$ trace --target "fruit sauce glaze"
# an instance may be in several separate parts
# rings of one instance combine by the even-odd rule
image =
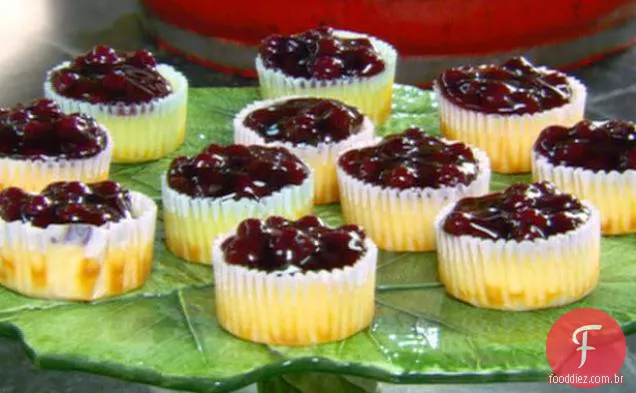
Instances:
[[[274,147],[234,145],[224,146],[213,144],[207,147],[197,155],[192,157],[181,156],[174,159],[170,165],[167,175],[168,185],[174,190],[192,197],[232,198],[237,199],[245,198],[256,199],[270,195],[290,185],[301,185],[309,175],[309,170],[306,165],[286,149],[281,147]]]
[[[336,100],[315,98],[296,98],[274,104],[251,112],[245,119],[243,125],[258,133],[266,142],[279,141],[289,142],[293,144],[305,144],[315,146],[321,143],[329,143],[341,141],[360,131],[363,121],[363,115],[355,108]]]
[[[457,236],[465,235],[494,240],[500,239],[521,241],[547,238],[553,235],[564,233],[577,228],[589,218],[591,213],[579,200],[568,194],[560,192],[549,182],[539,182],[530,184],[515,184],[503,191],[482,196],[465,198],[458,202],[443,222],[443,230],[448,233]]]
[[[328,271],[354,265],[367,250],[364,242],[366,235],[359,226],[347,225],[336,228],[328,228],[317,216],[306,216],[295,221],[290,221],[281,217],[273,216],[264,221],[257,219],[247,219],[240,223],[235,234],[229,237],[222,243],[221,248],[228,263],[262,271],[272,272],[277,271],[298,272],[326,270]]]
[[[120,52],[106,46],[97,46],[90,51],[76,58],[69,66],[54,71],[52,75],[52,84],[56,91],[63,96],[80,100],[95,104],[112,104],[116,103],[131,104],[147,103],[155,99],[167,96],[173,91],[170,84],[156,69],[157,62],[153,55],[145,50],[133,52]]]
[[[347,173],[355,178],[375,185],[402,189],[413,188],[436,188],[461,184],[468,184],[476,178],[479,170],[477,161],[469,147],[459,142],[448,142],[427,134],[418,128],[410,128],[403,133],[387,136],[377,145],[360,149],[351,150],[341,156],[338,163]]]
[[[634,124],[630,122],[617,120],[611,120],[599,123],[587,121],[581,121],[572,127],[552,126],[545,129],[540,135],[534,145],[534,150],[546,158],[551,163],[555,165],[563,165],[589,169],[595,171],[612,171],[623,172],[627,170],[636,170],[636,130]]]
[[[36,159],[44,159],[53,157],[68,159],[78,159],[91,157],[96,155],[105,149],[107,144],[107,135],[105,130],[97,124],[95,120],[85,115],[79,114],[64,115],[57,104],[53,100],[39,99],[27,106],[19,105],[13,108],[0,108],[0,157]]]
[[[370,77],[381,73],[385,68],[385,63],[368,38],[343,38],[337,36],[332,28],[323,26],[290,36],[284,36],[276,34],[267,37],[261,42],[259,53],[265,67],[282,70],[288,76],[304,78],[314,78],[320,80],[331,80],[346,77]]]
[[[493,114],[532,114],[562,106],[568,102],[572,96],[572,90],[569,84],[567,76],[559,72],[535,67],[523,57],[515,57],[500,65],[463,66],[450,69],[441,74],[436,82],[443,96],[459,107],[469,110]]]
[[[122,219],[132,217],[130,196],[129,191],[112,181],[106,181],[88,184],[76,181],[51,183],[40,194],[28,193],[19,188],[11,187],[0,192],[0,217],[6,222],[21,221],[30,223],[36,227],[44,228],[53,224],[61,224],[80,223],[100,226],[110,222],[116,222]]]

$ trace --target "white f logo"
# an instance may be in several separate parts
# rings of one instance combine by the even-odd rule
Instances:
[[[589,330],[600,330],[602,327],[602,325],[585,325],[575,330],[572,336],[573,343],[582,345],[576,349],[582,352],[581,358],[581,362],[578,368],[580,368],[585,364],[586,360],[586,355],[587,351],[591,350],[595,350],[595,348],[587,345],[587,338]],[[582,342],[580,343],[577,338],[578,333],[582,332]]]

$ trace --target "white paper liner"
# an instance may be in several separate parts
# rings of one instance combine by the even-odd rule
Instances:
[[[307,98],[300,96],[295,96],[271,100],[257,101],[242,109],[235,117],[233,122],[234,130],[234,142],[239,144],[252,145],[283,146],[303,160],[313,170],[314,178],[314,201],[316,205],[336,202],[339,197],[336,172],[336,162],[339,155],[343,150],[357,143],[367,141],[374,141],[374,126],[368,117],[364,116],[360,131],[343,140],[333,143],[320,143],[316,146],[305,144],[294,144],[290,142],[278,141],[266,142],[264,138],[251,128],[246,127],[243,123],[246,117],[254,111],[296,98]]]
[[[555,165],[549,162],[547,158],[534,151],[532,155],[533,165],[533,176],[534,180],[549,181],[565,192],[575,195],[581,199],[590,201],[600,210],[602,230],[604,234],[623,234],[636,232],[636,170],[628,170],[622,173],[615,171],[593,171],[589,169],[562,165]]]
[[[313,211],[313,176],[310,169],[309,176],[299,185],[291,185],[258,200],[244,198],[239,200],[218,198],[194,198],[169,188],[165,172],[162,176],[162,196],[164,215],[164,229],[166,237],[166,242],[171,252],[189,261],[209,264],[212,260],[211,253],[213,240],[218,236],[234,228],[243,220],[249,218],[263,218],[274,215],[282,216],[286,218],[296,219]]]
[[[222,327],[234,335],[250,341],[275,345],[309,345],[340,340],[368,327],[372,321],[374,310],[375,281],[377,258],[377,248],[369,238],[365,239],[366,251],[354,265],[330,271],[317,271],[290,273],[270,273],[227,263],[220,246],[229,234],[215,240],[213,252],[215,284],[215,295],[217,318]]]
[[[65,62],[48,71],[44,85],[44,97],[55,100],[65,113],[74,113],[78,112],[90,115],[106,126],[113,138],[114,143],[113,162],[139,162],[157,159],[177,149],[184,140],[188,91],[188,81],[184,75],[168,65],[162,64],[157,65],[157,71],[169,82],[173,89],[172,93],[165,97],[159,98],[143,104],[94,104],[63,96],[57,93],[51,81],[53,72],[69,66],[70,62]]]
[[[18,187],[30,192],[39,192],[51,183],[59,181],[71,181],[94,182],[105,180],[108,178],[113,146],[111,139],[107,134],[106,146],[102,151],[92,157],[73,159],[59,158],[37,159],[25,159],[6,157],[0,159],[0,189],[11,187]]]
[[[592,211],[589,220],[574,230],[547,238],[530,241],[509,241],[501,239],[496,241],[470,236],[456,236],[443,231],[443,223],[456,204],[448,205],[441,211],[436,220],[438,268],[440,278],[450,295],[478,307],[518,311],[555,307],[571,303],[582,298],[594,290],[598,281],[600,266],[600,219],[598,210],[586,201],[582,203]]]
[[[533,145],[541,131],[549,126],[556,125],[570,126],[583,119],[587,93],[586,87],[574,77],[567,77],[573,93],[571,100],[565,105],[534,114],[519,114],[504,115],[483,113],[462,108],[445,98],[435,82],[434,89],[439,108],[440,120],[444,136],[450,139],[455,139],[475,146],[484,150],[490,157],[493,171],[504,173],[522,173],[531,171],[531,154]]]
[[[93,300],[119,294],[142,286],[151,271],[157,210],[156,204],[149,197],[131,190],[131,202],[133,218],[125,219],[98,227],[85,224],[55,224],[42,229],[20,221],[10,222],[0,221],[0,284],[27,296],[52,299]]]
[[[337,171],[342,212],[345,222],[362,226],[380,249],[392,251],[430,251],[435,249],[435,234],[434,221],[439,211],[448,204],[468,196],[478,196],[488,192],[491,174],[489,158],[482,150],[470,147],[478,163],[478,176],[468,185],[458,185],[453,187],[400,189],[375,185],[355,178],[338,166]]]
[[[397,61],[397,52],[391,45],[379,39],[362,34],[348,31],[339,30],[334,33],[341,38],[355,38],[364,37],[369,39],[374,47],[380,54],[385,63],[385,70],[377,75],[361,78],[347,78],[325,81],[312,78],[290,77],[280,70],[265,67],[259,55],[256,57],[255,64],[259,80],[261,94],[263,98],[275,98],[293,95],[301,95],[323,97],[339,99],[362,110],[375,124],[382,124],[390,113],[392,98],[392,91]]]

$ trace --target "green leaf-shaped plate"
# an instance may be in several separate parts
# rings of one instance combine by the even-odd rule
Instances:
[[[264,378],[294,372],[318,371],[352,375],[399,383],[424,383],[458,381],[524,380],[541,379],[550,371],[544,353],[546,336],[553,322],[566,311],[580,307],[593,307],[606,311],[620,323],[626,333],[636,332],[636,304],[633,300],[636,286],[636,236],[603,238],[601,283],[596,291],[582,301],[564,308],[536,312],[510,313],[478,309],[449,298],[436,278],[435,253],[381,253],[378,270],[377,314],[374,323],[368,330],[342,342],[305,348],[269,347],[240,340],[221,330],[215,318],[212,272],[209,267],[185,263],[167,251],[162,243],[159,226],[154,271],[144,288],[120,298],[89,304],[34,300],[0,289],[0,331],[22,339],[36,363],[46,367],[78,369],[153,384],[198,391],[229,391]],[[231,118],[244,105],[258,98],[257,89],[191,89],[187,142],[173,156],[148,164],[114,166],[112,174],[115,179],[159,199],[159,175],[175,155],[194,153],[206,143],[231,143]],[[418,125],[433,133],[439,129],[436,112],[430,93],[397,85],[395,92],[394,114],[380,132],[399,131],[410,125]],[[318,207],[317,211],[333,225],[341,221],[338,205]],[[492,189],[500,189],[514,181],[528,181],[528,176],[494,176]]]

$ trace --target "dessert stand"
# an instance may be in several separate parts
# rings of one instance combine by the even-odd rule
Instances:
[[[259,392],[370,392],[376,389],[378,381],[421,384],[438,383],[516,381],[545,381],[551,371],[545,357],[545,342],[548,331],[556,319],[569,310],[584,307],[599,308],[615,318],[627,335],[636,332],[636,305],[632,297],[636,287],[636,235],[603,237],[600,285],[592,294],[573,305],[551,310],[515,313],[478,309],[450,298],[437,280],[435,253],[380,253],[377,276],[377,300],[376,319],[368,330],[341,342],[310,347],[291,348],[261,345],[240,340],[221,330],[215,318],[211,267],[187,263],[168,252],[163,244],[161,220],[159,221],[154,271],[144,287],[127,295],[90,304],[30,299],[0,288],[0,332],[21,341],[34,361],[42,367],[81,370],[170,388],[204,392],[229,392],[258,381]],[[177,152],[152,163],[113,166],[111,177],[126,186],[145,193],[160,202],[160,175],[174,156],[194,153],[207,143],[231,143],[231,119],[246,104],[259,98],[256,88],[196,88],[190,90],[187,140]],[[418,126],[438,134],[438,116],[431,93],[411,87],[395,86],[393,116],[378,132],[400,131],[409,126]],[[317,213],[333,226],[342,223],[338,205],[318,206]],[[499,190],[513,182],[529,181],[529,175],[502,176],[494,174],[490,189]]]

